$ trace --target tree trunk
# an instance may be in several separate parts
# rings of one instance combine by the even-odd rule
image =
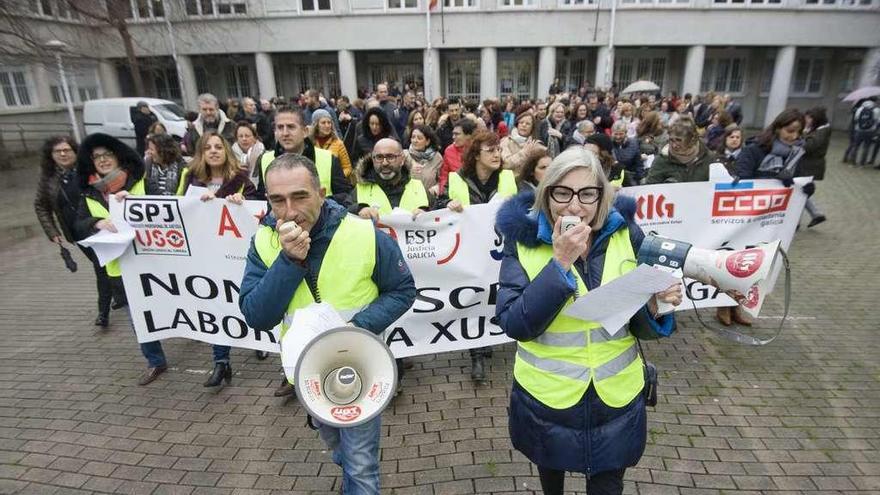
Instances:
[[[138,58],[135,53],[131,35],[128,30],[128,27],[124,19],[118,19],[114,24],[122,39],[124,46],[133,83],[136,96],[147,96]]]

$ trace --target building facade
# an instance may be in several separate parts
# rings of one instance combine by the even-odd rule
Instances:
[[[877,81],[880,53],[880,0],[441,0],[427,15],[427,0],[130,0],[127,23],[143,73],[147,95],[176,100],[193,109],[198,93],[209,92],[225,97],[293,95],[314,87],[330,97],[341,94],[352,96],[385,80],[400,88],[409,83],[422,88],[429,99],[438,95],[475,99],[511,95],[521,98],[544,98],[556,78],[565,89],[608,86],[612,81],[619,89],[636,80],[647,79],[660,85],[663,92],[696,93],[711,91],[728,93],[742,103],[746,126],[761,127],[787,106],[809,107],[825,105],[836,128],[846,128],[850,107],[840,99],[851,90]],[[65,0],[22,0],[29,4],[28,21],[67,38],[69,44],[92,47],[97,56],[89,59],[70,57],[68,71],[74,104],[96,97],[135,96],[123,45],[112,29],[96,27],[65,7]],[[0,64],[0,123],[12,116],[34,120],[64,111],[58,71],[53,63],[5,61]]]

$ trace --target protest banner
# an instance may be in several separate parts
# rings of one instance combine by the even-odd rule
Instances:
[[[240,206],[217,200],[204,203],[193,197],[128,197],[123,203],[111,204],[111,214],[115,222],[127,222],[136,232],[135,239],[120,261],[137,336],[140,343],[178,336],[223,345],[278,352],[277,331],[249,329],[238,308],[238,293],[250,240],[265,212],[265,203],[252,201]],[[386,330],[385,338],[397,358],[502,344],[509,340],[494,322],[503,240],[493,227],[498,204],[468,206],[461,215],[447,210],[428,212],[414,219],[399,211],[383,217],[377,226],[396,240],[413,274],[418,293],[414,306]],[[636,199],[636,222],[645,230],[707,248],[741,248],[779,238],[787,250],[807,197],[797,188],[784,188],[776,180],[756,180],[736,184],[708,182],[643,186],[622,189],[619,193]],[[732,304],[732,300],[714,288],[694,282],[687,284],[698,308]],[[692,309],[691,303],[687,301],[678,308]]]

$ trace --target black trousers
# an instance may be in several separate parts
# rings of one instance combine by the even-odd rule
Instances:
[[[586,483],[587,495],[620,495],[623,491],[623,478],[625,473],[625,469],[602,472],[588,477]],[[538,466],[539,475],[542,488],[544,495],[563,495],[565,471],[561,471]]]
[[[98,296],[98,311],[100,315],[106,316],[109,314],[111,303],[115,293],[121,292],[122,301],[124,298],[124,290],[121,286],[121,277],[119,287],[115,289],[111,282],[111,278],[107,275],[106,269],[100,265],[97,257],[94,253],[92,249],[77,245],[83,253],[91,262],[95,273]]]

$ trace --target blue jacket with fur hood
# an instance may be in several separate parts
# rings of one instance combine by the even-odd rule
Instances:
[[[644,450],[646,441],[646,414],[643,396],[639,394],[630,404],[621,408],[613,408],[604,404],[591,386],[580,401],[570,408],[562,410],[550,408],[533,397],[514,380],[510,406],[509,430],[513,445],[534,463],[545,468],[592,474],[636,465]],[[552,226],[542,213],[529,211],[534,202],[534,194],[528,190],[511,199],[499,211],[495,225],[505,238],[505,250],[502,262],[496,312],[498,323],[510,338],[522,341],[532,340],[542,334],[575,291],[575,279],[571,272],[565,273],[560,264],[553,259],[531,282],[517,257],[517,242],[529,246],[552,243]],[[645,236],[633,219],[636,207],[633,198],[618,196],[603,227],[594,238],[587,259],[574,264],[589,291],[600,285],[608,239],[614,232],[627,227],[634,252],[637,252]],[[662,335],[670,335],[675,327],[674,316],[668,315],[654,320],[645,307],[630,319],[630,331],[637,335],[652,332]]]

